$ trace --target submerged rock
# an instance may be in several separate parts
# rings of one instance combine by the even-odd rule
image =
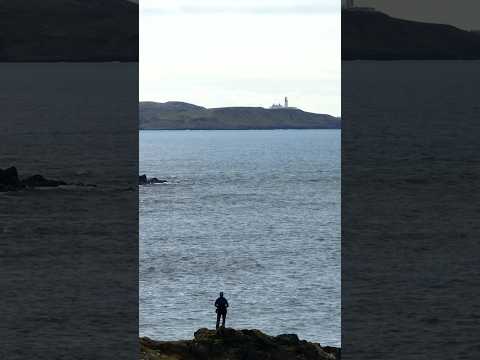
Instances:
[[[166,180],[162,180],[155,177],[151,178],[149,178],[144,174],[142,175],[140,175],[139,178],[138,184],[140,185],[157,184],[164,183],[168,182]]]
[[[168,181],[160,179],[159,179],[155,177],[148,180],[148,181],[150,184],[165,183]]]
[[[169,341],[155,341],[145,337],[140,338],[140,360],[147,360],[205,360],[245,360],[263,359],[278,360],[335,360],[340,359],[340,349],[329,347],[323,347],[319,344],[299,339],[296,334],[285,334],[277,336],[269,336],[258,330],[238,330],[227,328],[220,333],[213,330],[203,328],[196,331],[193,340]]]

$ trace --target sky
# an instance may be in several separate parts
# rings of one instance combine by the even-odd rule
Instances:
[[[303,110],[340,116],[341,110],[341,70],[340,1],[333,0],[140,0],[140,101],[183,101],[207,107],[238,106],[257,106],[268,107],[274,103],[283,103],[283,97],[288,96],[290,104]]]

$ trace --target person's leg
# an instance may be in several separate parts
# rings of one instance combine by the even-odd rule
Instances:
[[[226,311],[225,313],[222,313],[222,328],[225,328],[226,315]]]
[[[221,313],[219,312],[217,312],[216,328],[217,331],[219,327]]]

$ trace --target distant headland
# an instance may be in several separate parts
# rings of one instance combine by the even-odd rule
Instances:
[[[450,25],[427,23],[394,18],[370,8],[353,7],[353,2],[349,1],[342,12],[342,60],[475,60],[480,59],[480,34],[475,31],[462,30]]]
[[[138,4],[125,0],[92,0],[88,1],[68,0],[47,0],[37,1],[16,0],[12,1],[2,1],[2,16],[0,20],[0,27],[3,36],[0,40],[0,62],[110,62],[114,61],[133,62],[138,61],[138,33],[139,11]]]
[[[237,130],[260,129],[264,130],[273,129],[341,129],[341,119],[327,114],[319,114],[303,111],[297,108],[288,106],[288,99],[285,97],[285,105],[274,104],[271,108],[255,107],[233,107],[207,108],[183,102],[170,101],[165,103],[151,102],[139,102],[139,128],[146,130]]]

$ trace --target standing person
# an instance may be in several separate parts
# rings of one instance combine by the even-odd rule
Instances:
[[[219,297],[215,302],[216,312],[217,313],[216,330],[220,329],[219,328],[220,318],[222,318],[222,328],[226,327],[225,326],[225,322],[227,313],[227,309],[229,306],[227,299],[223,296],[223,292],[220,292]]]

